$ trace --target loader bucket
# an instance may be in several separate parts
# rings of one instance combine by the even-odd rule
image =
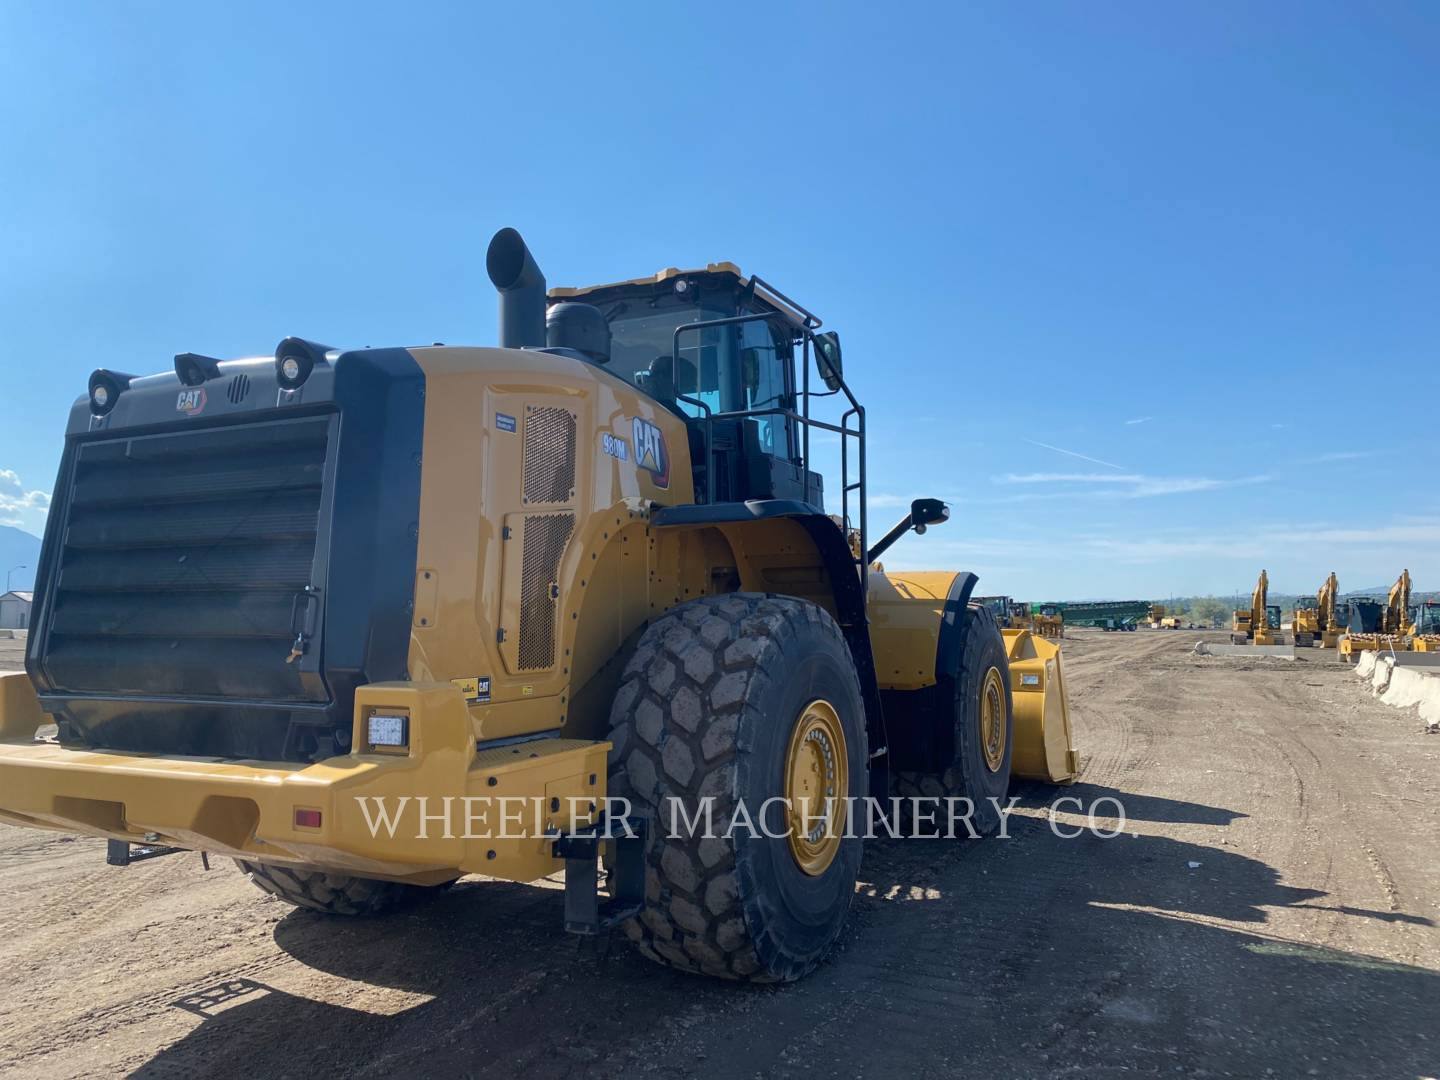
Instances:
[[[1016,776],[1053,783],[1066,784],[1074,782],[1079,772],[1079,756],[1073,745],[1073,736],[1061,663],[1061,648],[1057,642],[1037,636],[1027,629],[1002,630],[1009,661],[1014,714],[1012,727],[1014,740],[1012,771]]]

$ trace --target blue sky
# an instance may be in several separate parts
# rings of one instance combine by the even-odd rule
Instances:
[[[40,532],[68,406],[94,367],[164,371],[179,350],[229,356],[267,354],[286,333],[344,345],[494,341],[495,303],[482,266],[487,237],[502,224],[522,229],[553,284],[584,284],[728,258],[797,296],[843,334],[847,373],[871,414],[871,507],[878,528],[916,494],[950,499],[952,522],[893,548],[888,565],[971,567],[987,591],[1036,598],[1248,591],[1262,564],[1278,589],[1313,589],[1332,568],[1347,588],[1390,582],[1406,564],[1422,588],[1440,588],[1440,490],[1435,482],[1440,304],[1440,9],[1428,4],[768,5],[733,10],[701,5],[6,5],[0,15],[0,519]]]

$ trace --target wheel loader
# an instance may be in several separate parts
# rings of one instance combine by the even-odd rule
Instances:
[[[585,289],[550,289],[519,233],[505,228],[489,244],[486,268],[499,293],[499,347],[336,348],[290,336],[270,356],[228,359],[181,352],[163,373],[139,376],[101,367],[72,408],[41,557],[25,673],[0,677],[0,821],[106,838],[114,864],[184,849],[232,858],[257,886],[294,905],[333,914],[374,915],[429,896],[465,874],[530,883],[564,870],[563,926],[584,935],[622,927],[647,957],[689,971],[746,981],[791,981],[813,969],[838,935],[854,891],[867,831],[858,819],[867,797],[941,798],[973,808],[975,832],[994,831],[1013,776],[1068,783],[1077,772],[1059,648],[969,602],[977,579],[967,572],[881,573],[875,560],[898,537],[942,524],[949,508],[927,498],[873,543],[866,514],[866,412],[845,380],[839,337],[794,299],[726,262]],[[673,827],[706,804],[723,821],[746,807],[770,827],[716,832]],[[840,491],[827,494],[811,453],[816,432],[840,441]],[[822,397],[842,405],[828,421],[811,409]]]

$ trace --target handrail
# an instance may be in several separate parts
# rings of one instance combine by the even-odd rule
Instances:
[[[799,396],[803,411],[779,406],[721,412],[716,412],[699,399],[676,393],[676,400],[697,406],[702,412],[705,461],[703,499],[697,491],[697,502],[713,502],[715,466],[713,424],[716,419],[745,419],[763,415],[779,415],[798,423],[802,430],[802,476],[808,475],[810,463],[810,430],[811,426],[839,434],[841,438],[841,470],[842,534],[851,527],[850,494],[857,491],[859,531],[859,554],[851,557],[860,573],[862,595],[868,595],[868,524],[865,411],[841,374],[835,377],[850,406],[842,415],[839,425],[811,418],[810,362],[811,348],[820,320],[759,279],[752,279],[806,316],[807,323],[798,327],[780,312],[764,312],[681,324],[673,331],[672,356],[678,374],[681,355],[680,339],[683,333],[757,322],[779,322],[794,335],[801,337],[803,379]],[[857,482],[850,483],[849,440],[857,440]],[[804,488],[809,491],[808,478]]]

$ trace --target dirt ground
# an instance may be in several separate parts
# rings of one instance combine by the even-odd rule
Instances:
[[[43,1077],[137,1073],[142,1076],[430,1075],[558,1078],[628,1074],[720,1078],[787,1077],[1434,1076],[1440,1073],[1440,737],[1423,735],[1417,718],[1374,702],[1328,652],[1300,662],[1193,657],[1195,632],[1071,633],[1064,647],[1078,743],[1086,760],[1081,782],[1068,790],[1026,786],[1006,840],[877,842],[867,849],[849,927],[832,959],[804,983],[762,990],[669,973],[637,957],[619,940],[608,950],[586,947],[560,931],[561,895],[553,882],[531,887],[469,878],[428,906],[376,921],[340,921],[294,910],[263,895],[222,859],[207,873],[190,853],[116,870],[104,866],[104,843],[0,826],[0,1074]],[[1058,795],[1120,798],[1129,817],[1120,837],[1059,839],[1046,824],[1046,807]],[[0,641],[0,665],[18,666],[15,644]],[[1085,821],[1069,811],[1055,818],[1065,828]]]

